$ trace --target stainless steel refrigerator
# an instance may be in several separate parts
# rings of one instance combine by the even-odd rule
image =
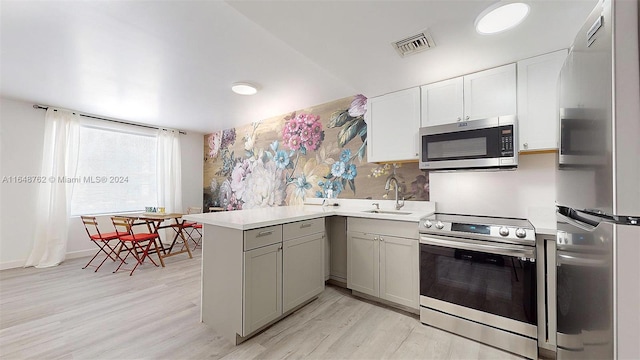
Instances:
[[[640,88],[638,54],[638,0],[605,0],[599,2],[577,35],[561,72],[559,81],[560,135],[556,188],[557,218],[557,359],[640,359],[640,194]]]

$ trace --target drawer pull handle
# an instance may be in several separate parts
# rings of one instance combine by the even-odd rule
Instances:
[[[311,223],[307,223],[305,224],[301,224],[300,226],[301,230],[302,228],[306,228],[311,227]]]
[[[273,231],[263,231],[258,233],[257,237],[261,237],[266,236],[273,234]]]

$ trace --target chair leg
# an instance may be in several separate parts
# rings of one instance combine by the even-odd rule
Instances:
[[[140,256],[138,252],[136,250],[135,255],[137,260],[138,260],[136,264],[129,274],[131,276],[138,266],[144,262],[144,260],[148,258],[156,267],[158,266],[152,258],[148,256],[152,243],[155,247],[157,252],[157,245],[155,241],[155,239],[151,240],[149,240],[144,248],[140,242],[135,242],[133,246],[142,251],[142,255]]]
[[[123,248],[126,249],[126,254],[124,258],[122,258],[122,260],[119,266],[112,272],[115,273],[120,269],[123,264],[126,264],[126,258],[130,255],[131,255],[134,248],[130,248],[124,243],[126,242],[121,241],[120,248],[118,251],[118,256],[122,252]],[[137,257],[135,254],[134,257]]]
[[[102,241],[97,241],[93,240],[91,241],[99,247],[99,249],[96,253],[91,259],[82,269],[85,269],[90,266],[95,266],[96,268],[93,272],[97,272],[98,270],[104,263],[108,258],[115,262],[119,256],[115,253],[115,249],[110,246],[109,243],[110,240]],[[91,264],[101,252],[107,255],[105,257],[98,266],[92,265]],[[115,254],[118,257],[114,257]],[[109,251],[105,250],[108,249]]]
[[[99,249],[91,259],[82,269],[86,269],[92,262],[100,253],[102,251],[102,247],[95,241],[91,241],[95,244],[99,247],[100,247],[100,250]]]
[[[202,238],[202,234],[198,228],[194,228],[194,229],[198,235],[197,241],[196,239],[194,239],[195,245],[194,244],[194,249],[195,251],[197,247],[201,247]]]

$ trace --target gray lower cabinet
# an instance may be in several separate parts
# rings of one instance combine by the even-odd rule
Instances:
[[[419,242],[416,234],[417,226],[413,223],[408,222],[403,224],[395,221],[381,221],[349,218],[349,223],[347,237],[348,270],[347,279],[347,287],[355,291],[414,309],[419,309]],[[371,232],[365,232],[361,230],[371,230]],[[401,236],[395,236],[394,229],[396,234]]]
[[[329,273],[329,278],[338,282],[343,283],[347,283],[347,217],[341,216],[333,216],[326,219],[327,227],[326,225],[329,242],[329,257],[328,261]]]
[[[416,239],[410,239],[391,236],[379,236],[380,255],[379,284],[379,295],[382,299],[413,308],[418,310],[419,306],[419,266],[418,262],[419,254],[419,241]]]
[[[241,343],[266,326],[282,318],[296,308],[311,300],[324,290],[324,245],[325,237],[324,218],[289,223],[242,231],[244,230],[205,224],[202,254],[202,321],[236,345]]]
[[[347,235],[348,272],[347,277],[347,288],[369,295],[379,297],[379,244],[377,235],[350,231]]]
[[[321,293],[324,289],[324,219],[313,219],[247,231],[244,232],[245,246],[244,256],[243,319],[243,336],[247,336]]]
[[[243,336],[247,335],[276,319],[283,314],[282,298],[283,280],[283,245],[282,242],[244,252],[244,269],[243,326]]]
[[[324,246],[325,236],[323,232],[284,241],[283,246],[283,306],[282,311],[285,313],[293,309],[321,293],[324,289]]]

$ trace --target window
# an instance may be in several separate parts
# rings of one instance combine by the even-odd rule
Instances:
[[[71,204],[71,215],[103,214],[140,211],[149,206],[156,206],[157,199],[156,182],[157,176],[156,165],[157,139],[155,130],[110,123],[85,121],[81,127],[78,152],[78,162]]]

